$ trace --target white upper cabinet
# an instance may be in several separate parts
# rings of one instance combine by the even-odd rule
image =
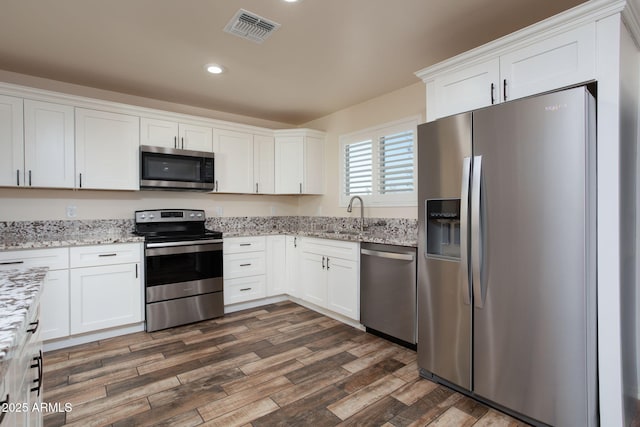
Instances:
[[[76,108],[76,187],[85,189],[104,189],[135,190],[139,189],[139,142],[140,134],[138,117],[128,115],[80,108]]]
[[[20,98],[0,95],[0,152],[3,154],[0,157],[0,186],[24,186],[24,151],[23,116],[23,100]]]
[[[213,139],[212,128],[203,126],[180,123],[172,121],[141,117],[140,122],[140,127],[141,131],[140,140],[141,145],[157,146],[171,148],[210,152],[212,151]]]
[[[74,108],[71,106],[25,99],[24,104],[24,134],[25,182],[26,186],[41,187],[74,188]]]
[[[596,36],[595,23],[591,22],[563,32],[556,31],[549,35],[537,34],[528,38],[524,36],[510,44],[495,46],[489,44],[415,73],[426,83],[427,103],[427,121],[432,121],[442,117],[488,106],[492,104],[512,100],[593,80],[596,76]],[[506,44],[502,38],[499,43]]]
[[[253,175],[255,183],[255,193],[264,194],[273,194],[275,191],[274,181],[275,177],[274,163],[275,159],[275,142],[273,136],[254,135],[253,144]]]
[[[500,56],[500,73],[502,80],[502,100],[506,101],[552,90],[595,79],[596,67],[596,38],[595,23],[592,22],[575,29]]]
[[[253,152],[253,135],[249,133],[231,131],[227,130],[216,130],[214,142],[215,165],[214,174],[215,176],[214,191],[229,193],[255,193],[254,187],[253,164],[254,159]]]
[[[308,130],[297,130],[293,131],[276,131],[275,144],[275,193],[280,194],[322,194],[324,190],[324,135],[320,132]]]

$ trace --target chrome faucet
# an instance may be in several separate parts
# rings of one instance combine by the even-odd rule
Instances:
[[[353,196],[350,200],[350,201],[347,208],[347,212],[351,213],[352,212],[353,204],[354,199],[358,199],[360,202],[360,208],[361,206],[360,213],[360,232],[364,232],[364,215],[363,217],[364,204],[362,198],[359,196]]]

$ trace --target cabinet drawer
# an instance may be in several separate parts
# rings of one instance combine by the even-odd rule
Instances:
[[[325,256],[346,259],[355,261],[359,259],[359,243],[355,242],[349,242],[327,239],[305,238],[302,244],[302,248],[303,252],[308,252],[318,254]]]
[[[51,270],[69,269],[69,252],[68,248],[52,248],[50,249],[40,249],[0,252],[0,270],[4,270],[16,268],[47,267]]]
[[[266,270],[265,265],[265,252],[252,252],[248,253],[223,254],[223,270],[225,279],[232,279],[242,277],[252,276],[265,274]]]
[[[258,236],[254,237],[240,237],[224,238],[224,253],[228,254],[250,252],[260,251],[264,251],[266,246],[266,236]]]
[[[137,243],[123,243],[125,244],[102,245],[79,247],[74,247],[70,248],[70,267],[73,268],[94,266],[120,264],[127,263],[136,263],[140,262],[141,256],[141,244]]]
[[[227,305],[243,302],[266,297],[266,284],[264,275],[248,277],[225,280],[224,285],[224,304]]]

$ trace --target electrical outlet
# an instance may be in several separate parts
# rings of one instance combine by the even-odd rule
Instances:
[[[271,216],[275,216],[276,214],[276,207],[272,205],[270,207],[270,214]]]
[[[77,217],[77,207],[74,205],[68,205],[66,208],[66,216],[69,218],[73,218]]]
[[[223,207],[219,206],[218,205],[215,209],[216,216],[221,217],[223,216]]]

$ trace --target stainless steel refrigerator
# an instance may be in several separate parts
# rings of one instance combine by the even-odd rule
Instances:
[[[597,426],[596,309],[596,179],[595,102],[590,90],[585,86],[510,102],[420,125],[418,131],[419,256],[418,261],[418,360],[421,374],[478,398],[534,424],[561,426]]]

